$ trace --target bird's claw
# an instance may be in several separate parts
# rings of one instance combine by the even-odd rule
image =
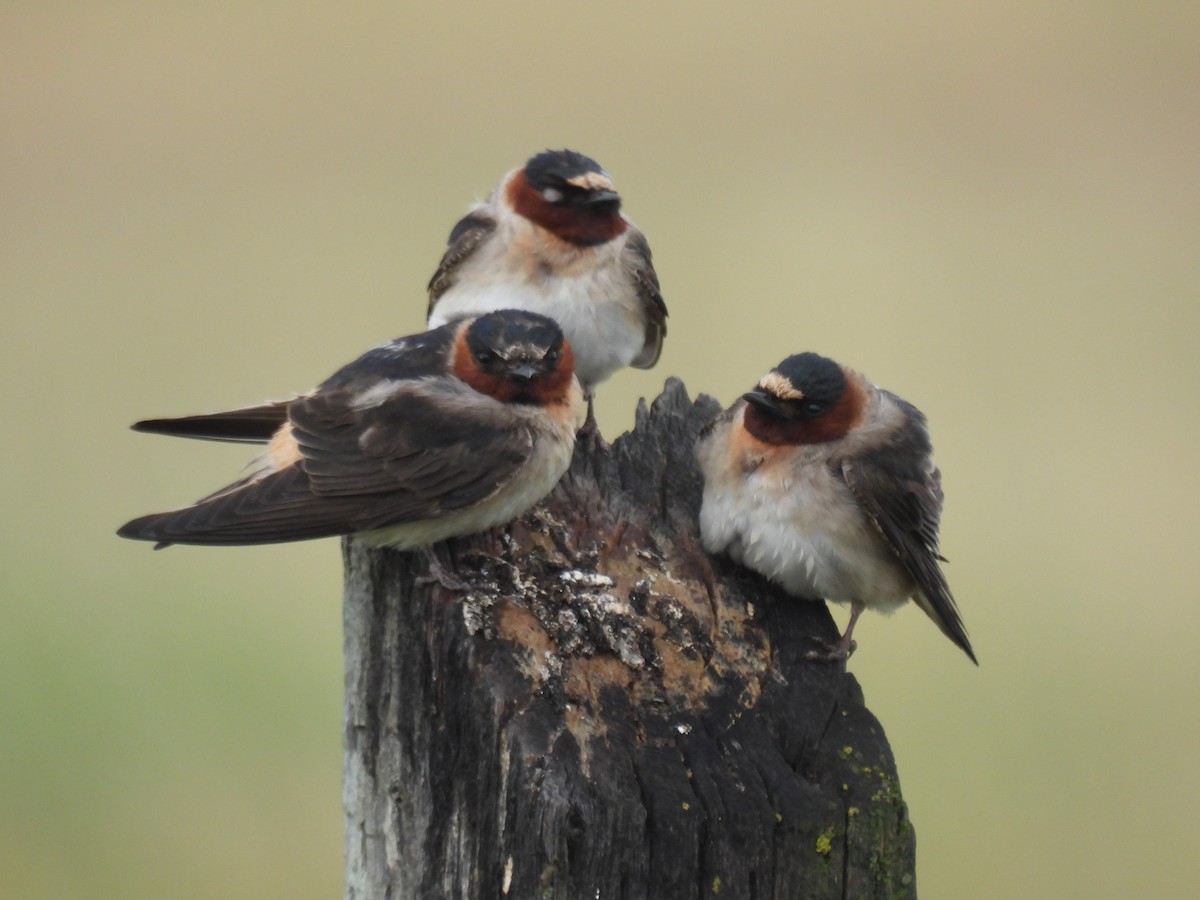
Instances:
[[[806,659],[814,661],[832,663],[845,663],[857,648],[857,642],[853,640],[839,640],[831,643],[822,642],[823,650],[813,650],[804,655]]]

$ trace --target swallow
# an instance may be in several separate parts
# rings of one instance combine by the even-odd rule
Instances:
[[[477,204],[452,229],[444,255],[429,283],[428,327],[437,327],[459,316],[517,307],[546,315],[558,322],[576,354],[576,371],[588,403],[588,424],[594,426],[592,403],[596,386],[622,367],[652,368],[659,359],[666,331],[667,312],[647,239],[621,211],[621,199],[609,174],[592,159],[571,150],[541,152],[503,177],[484,203]]]
[[[552,489],[569,466],[583,404],[570,345],[552,319],[525,311],[505,310],[467,318],[377,347],[335,373],[312,391],[291,400],[215,414],[138,422],[134,430],[180,436],[268,445],[246,476],[187,507],[133,519],[117,532],[123,537],[169,544],[237,545],[271,543],[353,534],[372,545],[411,549],[504,524],[533,506]]]
[[[703,546],[712,554],[722,554],[774,581],[795,597],[851,604],[849,624],[826,658],[845,660],[856,646],[851,635],[864,607],[889,613],[911,598],[972,661],[978,663],[939,562],[938,533],[943,497],[924,414],[901,398],[868,382],[861,374],[813,352],[789,356],[708,426],[697,441],[697,456],[704,478],[700,526]]]

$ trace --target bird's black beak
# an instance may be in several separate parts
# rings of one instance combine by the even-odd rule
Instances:
[[[787,418],[792,418],[791,414],[780,399],[762,389],[755,389],[742,395],[746,401],[775,414]]]
[[[620,196],[617,192],[609,190],[596,190],[588,193],[583,199],[581,205],[594,210],[606,212],[615,212],[619,210],[621,202]]]
[[[533,365],[529,363],[524,363],[513,368],[508,371],[508,376],[514,380],[529,381],[536,377],[540,371]]]

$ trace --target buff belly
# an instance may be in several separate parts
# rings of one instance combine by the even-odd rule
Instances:
[[[784,587],[793,596],[845,603],[859,603],[884,612],[894,609],[908,600],[914,587],[886,544],[860,510],[847,489],[821,468],[808,477],[791,478],[785,491],[768,482],[757,472],[745,476],[742,485],[706,484],[701,519],[701,536],[709,552],[723,553]]]

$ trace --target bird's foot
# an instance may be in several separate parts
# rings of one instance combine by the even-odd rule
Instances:
[[[587,414],[584,422],[577,432],[576,439],[587,449],[593,451],[599,450],[604,451],[610,450],[610,445],[606,442],[600,433],[598,423],[595,417],[592,397],[587,398]]]
[[[576,439],[583,448],[592,452],[599,451],[608,451],[610,447],[609,443],[604,439],[599,430],[598,424],[594,418],[589,418],[577,432]]]
[[[857,642],[847,637],[831,643],[822,642],[822,649],[809,651],[804,657],[808,660],[831,663],[845,663],[857,648]]]
[[[838,663],[844,663],[853,653],[857,646],[852,636],[857,621],[864,609],[864,604],[856,602],[851,604],[851,615],[846,629],[837,641],[831,644],[822,642],[824,647],[824,651],[810,651],[805,657],[811,660]]]

